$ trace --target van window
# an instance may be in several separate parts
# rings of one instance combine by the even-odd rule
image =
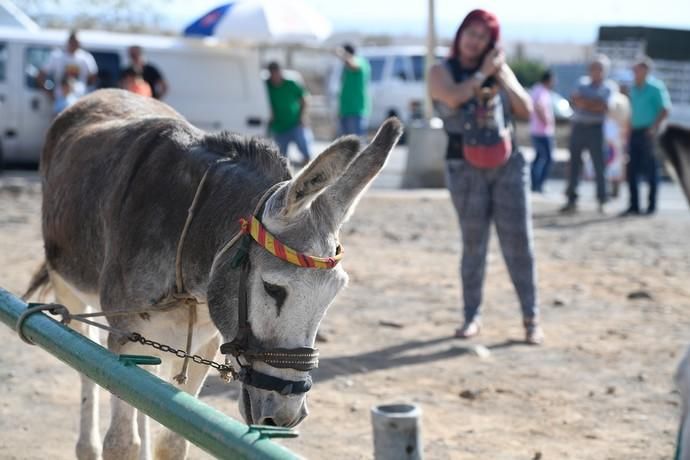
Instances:
[[[377,82],[381,81],[383,74],[385,63],[385,57],[370,57],[366,59],[370,60],[369,61],[371,73],[371,82]]]
[[[405,81],[407,81],[409,78],[407,66],[407,58],[404,56],[396,56],[393,63],[393,73],[392,71],[393,78]]]
[[[5,43],[0,43],[0,82],[5,81],[6,77],[6,63],[8,59],[7,53],[7,49]]]
[[[425,77],[425,67],[426,55],[416,55],[411,57],[412,61],[412,67],[414,79],[417,81],[423,81]],[[437,55],[435,58],[436,63],[442,62],[446,58]]]
[[[36,82],[36,78],[41,68],[47,61],[53,49],[49,47],[30,47],[26,49],[25,60],[25,82],[27,87],[35,89],[39,87]],[[54,83],[50,80],[46,80],[46,87],[50,88]]]
[[[412,56],[412,64],[413,76],[415,81],[420,81],[424,80],[425,70],[425,56],[417,55]]]
[[[109,88],[118,86],[121,70],[120,57],[116,52],[102,51],[90,51],[96,62],[98,69],[96,88]]]

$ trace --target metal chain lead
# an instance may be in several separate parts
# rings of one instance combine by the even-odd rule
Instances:
[[[129,332],[119,329],[87,319],[93,316],[107,316],[100,314],[71,314],[64,305],[56,304],[28,303],[29,308],[20,317],[16,326],[18,333],[23,340],[28,343],[33,344],[21,331],[24,320],[30,315],[40,311],[49,311],[50,313],[62,316],[62,324],[68,325],[72,319],[86,324],[91,325],[126,338],[131,341],[142,345],[149,346],[161,351],[171,353],[180,358],[188,358],[197,364],[206,365],[219,371],[221,379],[227,382],[239,379],[239,374],[231,365],[218,363],[214,361],[206,359],[199,355],[192,355],[188,354],[183,350],[174,348],[168,345],[147,339],[137,332]],[[140,313],[139,309],[134,313]]]
[[[130,341],[139,343],[139,344],[152,347],[163,352],[171,353],[180,358],[189,358],[195,363],[211,367],[219,371],[221,379],[228,382],[239,377],[238,374],[232,366],[216,362],[212,360],[206,359],[199,355],[192,355],[187,353],[181,349],[177,349],[168,345],[164,344],[146,338],[135,332],[127,336]]]

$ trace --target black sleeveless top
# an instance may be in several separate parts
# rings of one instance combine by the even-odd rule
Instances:
[[[438,101],[434,101],[434,106],[436,111],[444,123],[444,128],[448,137],[448,144],[446,152],[446,160],[455,159],[463,159],[463,116],[460,109],[452,109]],[[458,59],[449,58],[444,61],[444,65],[449,71],[455,83],[461,83],[471,78],[477,70],[477,68],[466,69],[462,67]],[[509,100],[504,90],[501,90],[501,97],[503,102],[504,114],[505,120],[510,121],[510,113]],[[495,84],[495,80],[492,78],[484,84]]]
[[[436,111],[444,123],[444,129],[448,136],[448,144],[446,152],[446,159],[462,159],[463,155],[462,116],[460,110],[450,108],[443,103],[438,101],[433,101]],[[444,61],[444,65],[450,73],[455,83],[460,83],[472,77],[477,69],[466,69],[461,67],[460,63],[457,59],[449,58]]]

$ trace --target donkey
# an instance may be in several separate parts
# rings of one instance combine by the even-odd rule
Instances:
[[[690,130],[687,126],[673,125],[669,125],[661,135],[659,141],[665,153],[666,157],[673,167],[679,183],[680,183],[689,204],[690,204]]]
[[[196,128],[166,104],[119,90],[100,90],[84,98],[56,118],[47,135],[40,166],[43,188],[42,226],[46,260],[44,270],[34,276],[30,291],[49,281],[58,301],[74,313],[95,309],[106,313],[111,327],[140,334],[181,350],[186,346],[188,325],[192,330],[190,352],[212,359],[223,340],[224,353],[232,353],[252,377],[243,379],[239,407],[245,422],[290,427],[298,425],[307,415],[306,391],[311,387],[308,370],[314,367],[314,344],[319,324],[337,293],[347,284],[348,276],[337,260],[342,256],[337,233],[369,183],[377,176],[403,131],[399,120],[389,119],[381,127],[371,144],[360,152],[357,137],[344,137],[337,140],[293,178],[272,142],[225,133],[208,134]],[[170,431],[150,445],[147,418],[113,395],[111,423],[101,447],[98,423],[98,387],[82,375],[81,421],[77,449],[78,459],[132,459],[150,456],[152,448],[157,458],[185,458],[189,443]],[[107,346],[115,353],[157,354],[155,350],[110,333]],[[257,224],[264,237],[247,244],[227,243],[239,231],[239,219],[249,217],[252,235]],[[193,365],[180,388],[197,396],[209,368]],[[158,353],[164,363],[155,370],[161,378],[171,381],[181,362],[170,354]],[[293,264],[274,255],[281,249],[292,253]],[[327,261],[328,269],[313,268],[313,260]],[[125,309],[135,313],[150,307],[147,314],[115,315]],[[287,365],[277,360],[270,356],[287,356]],[[246,252],[239,271],[235,263]],[[198,306],[194,318],[188,303]],[[176,291],[182,283],[185,296]],[[168,309],[156,309],[167,301]]]
[[[676,385],[679,390],[681,399],[681,414],[679,430],[679,434],[677,439],[676,454],[675,459],[680,460],[690,460],[690,348],[688,348],[676,371],[674,378]]]

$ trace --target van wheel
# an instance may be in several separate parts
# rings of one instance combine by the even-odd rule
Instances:
[[[4,160],[2,147],[0,144],[0,174],[3,172],[4,168]]]

